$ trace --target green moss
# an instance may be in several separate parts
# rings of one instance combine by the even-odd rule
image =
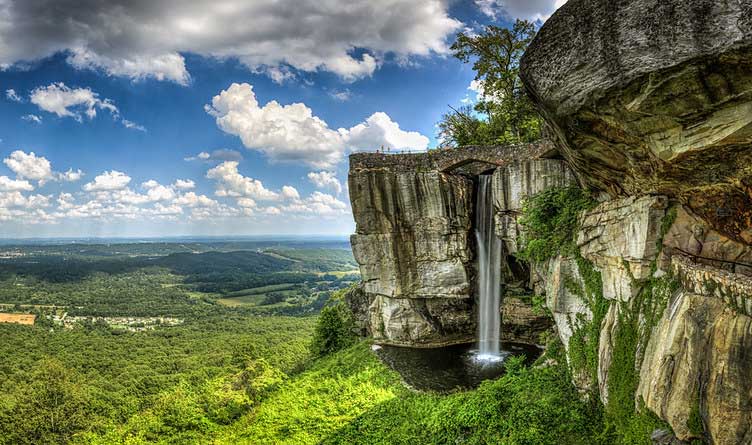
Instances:
[[[585,259],[577,253],[575,258],[584,286],[582,286],[570,277],[565,277],[565,288],[582,299],[592,314],[592,319],[588,320],[583,314],[578,314],[574,323],[570,322],[573,332],[569,345],[570,357],[570,362],[573,372],[580,374],[585,373],[590,378],[593,391],[597,391],[598,352],[601,326],[611,304],[603,295],[603,287],[601,273],[597,271],[591,262]]]
[[[704,425],[702,416],[700,408],[700,401],[698,395],[693,402],[690,413],[689,417],[686,423],[689,430],[692,435],[698,438],[704,437],[705,433]],[[705,443],[700,438],[699,443]]]
[[[575,235],[579,227],[579,218],[582,211],[592,208],[596,203],[585,190],[575,187],[550,188],[533,196],[525,198],[522,203],[522,215],[518,222],[524,229],[525,236],[521,243],[520,257],[529,261],[542,262],[559,254],[566,255],[573,255],[577,249],[574,241]]]

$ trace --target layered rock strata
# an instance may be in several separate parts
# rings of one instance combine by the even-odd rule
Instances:
[[[752,244],[752,49],[752,5],[751,1],[679,0],[570,0],[547,21],[522,58],[521,71],[524,82],[557,137],[557,144],[580,178],[591,187],[610,193],[612,197],[651,194],[661,194],[679,200],[715,230],[737,241]]]

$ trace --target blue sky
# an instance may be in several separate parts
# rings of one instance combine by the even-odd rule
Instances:
[[[462,2],[394,0],[376,2],[339,0],[287,2],[226,0],[185,2],[170,0],[162,2],[44,0],[0,2],[0,34],[0,237],[226,235],[295,234],[349,234],[354,230],[346,187],[347,155],[356,150],[373,150],[383,145],[396,149],[424,150],[437,146],[435,124],[450,105],[456,106],[476,96],[469,88],[474,75],[470,67],[452,58],[446,51],[457,32],[492,23],[504,26],[514,17],[544,20],[561,3],[553,0],[479,0]]]

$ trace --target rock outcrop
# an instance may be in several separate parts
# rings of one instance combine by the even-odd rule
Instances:
[[[550,142],[504,147],[470,147],[454,150],[438,150],[412,155],[358,154],[351,156],[349,187],[357,233],[350,238],[354,255],[360,266],[363,281],[362,288],[348,299],[362,331],[370,334],[379,343],[404,346],[427,347],[475,341],[476,332],[475,283],[476,270],[474,222],[477,175],[493,173],[493,196],[497,221],[504,219],[510,223],[502,270],[509,287],[527,288],[531,282],[531,269],[508,256],[516,252],[517,218],[523,197],[549,188],[574,184],[574,176],[561,159],[540,158],[553,153]],[[537,343],[540,332],[551,326],[533,314],[529,302],[526,307],[510,304],[506,315],[510,323],[504,340]]]
[[[653,332],[647,347],[640,375],[638,394],[645,402],[646,406],[658,414],[670,424],[679,439],[704,438],[702,429],[707,429],[708,436],[715,445],[727,445],[752,443],[752,350],[752,318],[737,313],[721,300],[687,292],[682,292],[673,299]],[[699,430],[693,431],[688,422],[692,417],[703,423]]]
[[[435,171],[419,172],[367,169],[351,171],[349,186],[353,212],[356,217],[357,229],[351,240],[354,255],[360,266],[365,294],[370,302],[367,317],[371,333],[377,340],[397,345],[432,346],[473,340],[474,324],[472,297],[473,257],[468,237],[471,233],[473,185],[469,179]]]
[[[613,300],[629,301],[640,289],[640,282],[650,278],[651,264],[657,257],[660,246],[659,239],[662,219],[665,215],[669,200],[663,196],[647,196],[640,198],[630,198],[605,202],[584,215],[576,241],[582,256],[592,262],[601,271],[604,288],[604,297]]]
[[[526,86],[557,136],[557,144],[583,182],[612,196],[659,194],[681,201],[708,225],[731,239],[752,245],[752,68],[752,5],[750,1],[680,0],[570,0],[546,22],[522,59],[521,72]]]
[[[559,159],[528,159],[530,160],[517,161],[496,169],[493,174],[493,190],[497,234],[503,241],[507,253],[514,254],[518,251],[517,243],[521,235],[521,231],[517,219],[522,209],[523,199],[527,196],[532,196],[547,189],[556,187],[577,186],[576,179],[566,163]]]

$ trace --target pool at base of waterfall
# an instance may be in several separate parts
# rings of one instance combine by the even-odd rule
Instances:
[[[503,375],[505,368],[504,363],[509,356],[525,356],[525,363],[530,366],[540,355],[543,351],[536,346],[525,344],[503,342],[499,355],[480,354],[475,344],[458,345],[436,348],[414,348],[374,345],[372,349],[387,366],[399,373],[405,383],[412,388],[423,391],[447,392],[472,389],[478,386],[482,381],[495,379]]]

